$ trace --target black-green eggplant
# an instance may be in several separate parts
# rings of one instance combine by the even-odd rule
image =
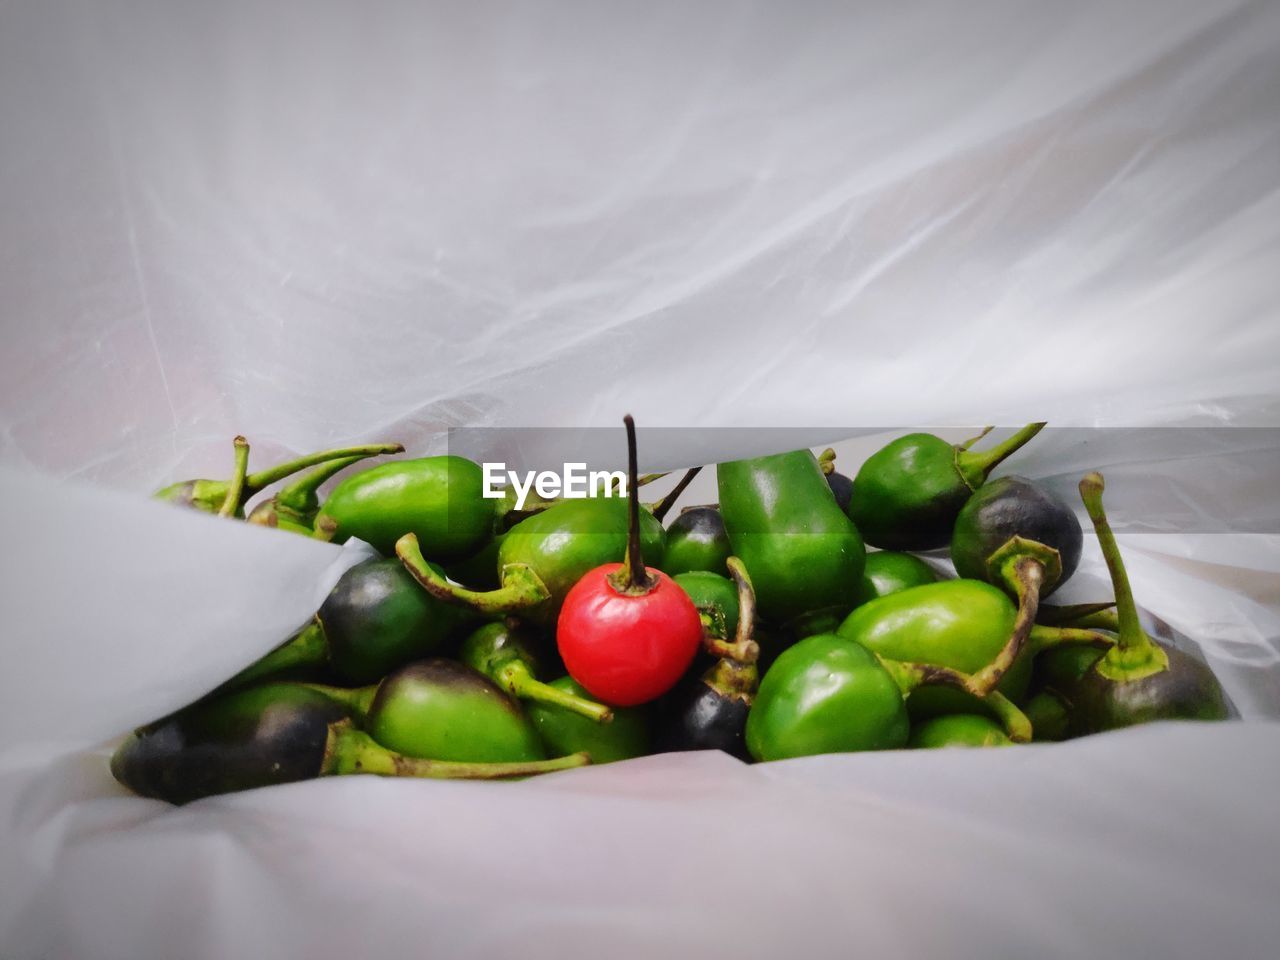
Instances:
[[[902,662],[878,656],[860,644],[831,633],[806,638],[783,652],[765,675],[747,719],[746,741],[751,757],[763,761],[827,753],[901,748],[908,744],[910,724],[905,698],[925,685],[942,684],[965,690],[972,686],[972,678],[958,671],[933,665]],[[1009,738],[1024,743],[1033,735],[1029,722],[1013,703],[995,690],[986,696],[992,710],[998,715]]]
[[[374,558],[357,564],[344,573],[309,624],[282,645],[234,677],[227,686],[240,686],[283,675],[297,675],[327,669],[343,682],[357,685],[375,682],[395,668],[413,660],[442,653],[455,633],[476,619],[470,611],[439,600],[422,590],[397,559]]]
[[[726,561],[732,552],[720,510],[716,506],[703,505],[684,508],[667,529],[667,539],[662,569],[673,577],[689,572],[706,571],[727,577]]]
[[[1174,647],[1158,642],[1144,632],[1118,545],[1102,505],[1103,477],[1094,471],[1080,481],[1080,493],[1095,530],[1111,576],[1118,620],[1118,641],[1085,671],[1078,682],[1061,691],[1070,717],[1072,732],[1078,735],[1103,731],[1159,720],[1224,720],[1228,715],[1227,699],[1218,681],[1207,665]]]
[[[261,685],[200,702],[128,736],[111,758],[111,772],[120,783],[139,794],[179,805],[208,796],[334,775],[367,774],[406,777],[489,779],[524,776],[586,764],[590,760],[582,754],[546,761],[491,764],[442,762],[412,758],[388,749],[351,724],[351,709],[341,701],[305,685],[281,683]]]
[[[243,517],[244,506],[254,495],[272,484],[308,467],[335,460],[403,452],[403,447],[398,443],[365,445],[318,452],[254,473],[247,473],[249,449],[244,437],[236,437],[234,442],[236,469],[231,480],[188,480],[169,485],[155,492],[154,498],[203,511],[228,516]]]
[[[598,723],[610,723],[614,715],[612,709],[586,697],[572,694],[537,679],[538,660],[515,620],[485,624],[470,634],[461,646],[458,659],[487,677],[513,697],[523,700],[552,704],[580,715]]]
[[[745,725],[758,685],[758,646],[753,642],[754,622],[754,594],[747,571],[738,558],[730,557],[727,565],[736,583],[738,614],[735,630],[735,650],[720,658],[701,676],[687,677],[660,702],[660,748],[666,751],[719,750],[744,760],[748,758],[745,742]]]
[[[1033,422],[986,451],[974,451],[969,448],[992,428],[964,443],[953,445],[932,434],[916,433],[900,437],[869,456],[854,478],[849,513],[867,543],[887,550],[914,551],[935,549],[947,545],[958,513],[972,494],[986,482],[989,472],[1038,433],[1046,424]]]
[[[728,577],[707,571],[690,571],[673,576],[673,581],[686,592],[704,619],[704,623],[714,637],[731,637],[737,632],[739,616],[738,590]]]
[[[734,553],[750,571],[760,614],[774,623],[785,623],[803,615],[834,608],[846,610],[863,574],[865,549],[858,530],[835,502],[818,461],[810,450],[800,450],[787,453],[719,464],[717,473],[720,508]]]

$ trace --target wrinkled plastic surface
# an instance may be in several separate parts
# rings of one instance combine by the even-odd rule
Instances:
[[[0,673],[0,953],[7,957],[486,956],[825,953],[877,956],[1276,956],[1280,851],[1280,542],[1277,497],[1274,440],[1229,429],[1280,427],[1280,340],[1273,265],[1280,260],[1280,7],[1262,2],[871,4],[486,4],[96,3],[49,0],[0,6],[0,494],[5,663]],[[100,744],[202,693],[286,636],[361,553],[163,507],[140,496],[169,479],[225,474],[231,434],[247,432],[260,459],[353,440],[400,439],[416,451],[442,447],[442,426],[613,425],[626,409],[643,425],[792,427],[799,444],[870,433],[839,448],[845,466],[882,440],[870,427],[1049,420],[1061,426],[1221,426],[1227,440],[1210,456],[1146,437],[1101,451],[1047,435],[1008,466],[1065,488],[1084,466],[1106,466],[1115,493],[1140,482],[1199,525],[1147,530],[1132,499],[1123,541],[1140,601],[1200,644],[1247,720],[1213,727],[1160,726],[1063,745],[981,753],[865,755],[745,767],[716,754],[658,757],[512,784],[399,783],[356,777],[215,799],[178,810],[126,795],[109,778]],[[1063,601],[1099,596],[1102,566],[1091,551]],[[751,452],[731,433],[707,432],[706,462]]]

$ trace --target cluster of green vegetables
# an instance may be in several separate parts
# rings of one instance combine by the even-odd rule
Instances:
[[[1078,565],[1084,535],[1072,509],[1053,493],[1022,477],[987,478],[994,467],[1042,429],[1034,423],[986,451],[926,434],[902,436],[871,456],[852,479],[834,471],[834,456],[802,450],[717,465],[719,504],[686,508],[664,528],[665,517],[698,468],[658,504],[640,505],[633,424],[628,416],[629,495],[543,502],[517,514],[508,500],[484,498],[480,466],[454,455],[388,462],[344,478],[321,505],[320,484],[362,457],[400,451],[398,444],[327,451],[256,474],[248,472],[248,446],[237,437],[235,476],[229,481],[189,480],[158,492],[162,499],[235,518],[265,486],[315,466],[248,514],[250,521],[339,542],[357,536],[383,554],[349,569],[305,628],[205,698],[130,735],[111,761],[117,779],[140,794],[179,803],[213,794],[334,774],[503,779],[674,750],[719,749],[748,761],[904,747],[991,746],[1064,738],[1162,719],[1221,719],[1228,713],[1223,691],[1206,665],[1143,632],[1120,555],[1102,507],[1103,478],[1094,472],[1080,480],[1080,493],[1111,573],[1115,601],[1063,607],[1043,602]],[[914,553],[948,547],[958,578],[944,579]]]

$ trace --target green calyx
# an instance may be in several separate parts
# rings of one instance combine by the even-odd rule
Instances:
[[[247,518],[248,522],[311,535],[315,522],[320,509],[318,490],[321,485],[344,469],[366,458],[372,454],[360,454],[327,462],[282,488],[275,496],[257,505]]]
[[[1118,682],[1133,681],[1165,671],[1170,666],[1167,652],[1151,639],[1142,628],[1130,584],[1117,542],[1103,508],[1102,499],[1105,484],[1101,473],[1091,472],[1081,479],[1079,485],[1080,495],[1091,520],[1112,580],[1118,629],[1118,641],[1096,664],[1095,669],[1103,677]]]
[[[355,728],[348,719],[330,725],[320,772],[321,776],[334,775],[372,774],[382,776],[440,779],[508,779],[585,766],[591,762],[588,754],[580,752],[549,760],[504,762],[443,761],[413,758],[382,747],[371,737]]]
[[[1046,426],[1045,421],[1026,425],[1009,437],[989,449],[975,452],[970,449],[972,445],[986,436],[994,428],[988,427],[979,435],[963,443],[956,445],[954,462],[956,471],[971,491],[976,491],[986,480],[993,469],[1032,439]]]
[[[535,572],[527,564],[507,564],[501,570],[501,587],[492,591],[474,591],[452,584],[429,565],[422,554],[415,534],[408,533],[396,542],[396,554],[409,572],[420,585],[434,596],[447,602],[468,606],[482,613],[496,615],[533,610],[550,599],[551,593]]]

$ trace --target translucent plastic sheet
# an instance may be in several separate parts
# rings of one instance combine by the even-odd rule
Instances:
[[[1276,467],[1280,371],[1275,272],[1280,253],[1280,7],[1264,2],[869,4],[208,4],[22,1],[0,5],[0,502],[4,668],[0,672],[0,955],[17,957],[478,956],[837,953],[844,956],[1276,956],[1280,935],[1273,894],[1280,885],[1280,541]],[[225,474],[230,435],[247,432],[260,459],[353,440],[399,439],[416,451],[443,448],[445,426],[613,425],[626,409],[643,425],[706,428],[702,462],[753,452],[751,436],[709,428],[787,427],[797,444],[835,442],[850,468],[895,425],[1051,422],[1058,426],[1221,427],[1218,450],[1147,431],[1104,445],[1049,433],[1008,466],[1067,490],[1082,468],[1104,466],[1116,490],[1144,483],[1152,503],[1125,502],[1123,544],[1142,603],[1200,644],[1247,721],[1208,728],[1165,726],[1014,752],[839,756],[748,768],[715,754],[659,757],[506,785],[329,781],[221,798],[177,810],[125,795],[108,776],[101,747],[115,736],[202,693],[289,633],[360,553],[166,508],[141,496],[168,479]],[[1104,586],[1092,552],[1063,599],[1094,599]],[[643,455],[682,466],[686,451],[655,438]],[[1144,516],[1182,518],[1172,530],[1143,525]]]

